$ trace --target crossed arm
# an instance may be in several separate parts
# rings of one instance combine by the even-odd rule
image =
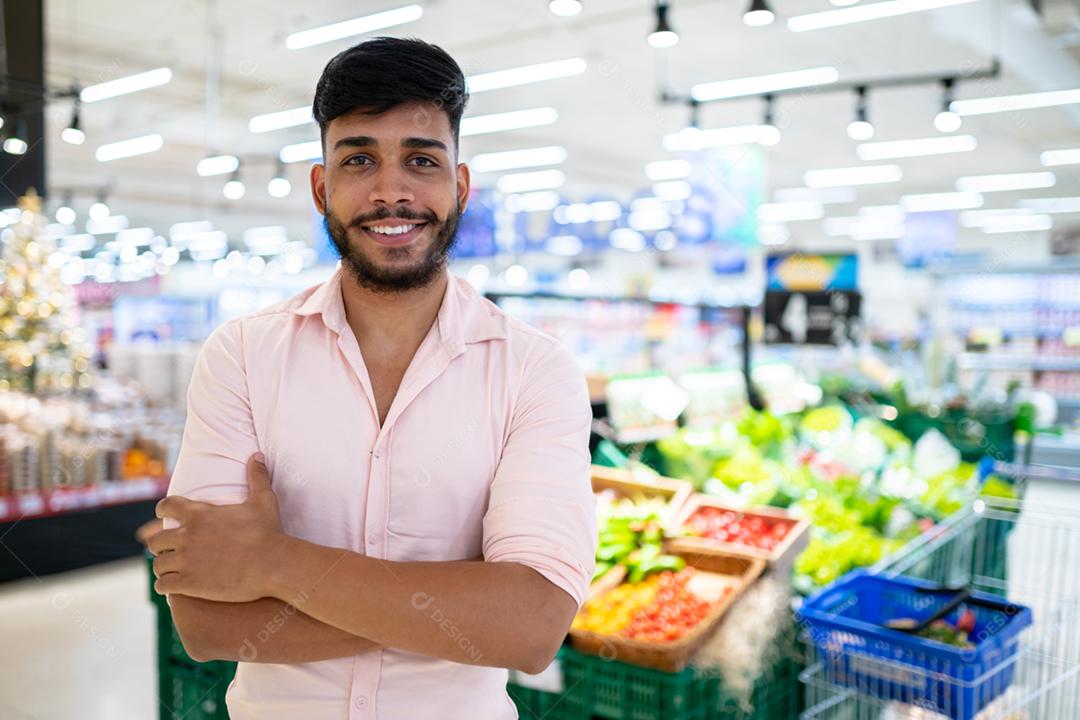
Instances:
[[[156,590],[170,595],[175,623],[186,648],[195,660],[227,659],[251,662],[300,663],[354,655],[382,647],[391,647],[462,663],[497,666],[539,673],[552,660],[578,607],[571,596],[531,568],[515,562],[454,561],[450,562],[391,562],[301,540],[282,533],[277,502],[265,467],[254,457],[248,462],[249,498],[238,505],[217,506],[174,496],[159,502],[158,515],[179,521],[180,527],[159,532],[148,543],[155,555]]]

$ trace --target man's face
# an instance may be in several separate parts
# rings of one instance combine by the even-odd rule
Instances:
[[[447,114],[433,105],[410,102],[379,115],[366,115],[356,112],[341,116],[328,123],[325,139],[325,165],[313,165],[311,173],[312,191],[317,208],[324,215],[327,229],[345,265],[363,287],[379,292],[401,292],[428,285],[445,269],[446,255],[455,241],[458,220],[466,205],[469,187],[468,168],[455,162],[456,150]]]

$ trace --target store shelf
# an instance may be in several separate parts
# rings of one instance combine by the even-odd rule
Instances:
[[[65,488],[46,492],[4,497],[0,497],[0,522],[11,522],[60,515],[77,511],[101,508],[156,499],[165,496],[170,478],[164,477],[146,477],[131,480],[117,481],[83,488]]]
[[[957,367],[962,369],[985,370],[1015,370],[1080,372],[1080,358],[1060,358],[998,355],[978,353],[961,353],[956,358]]]

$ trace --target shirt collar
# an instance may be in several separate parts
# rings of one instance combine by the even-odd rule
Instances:
[[[441,343],[449,355],[454,356],[463,352],[466,344],[506,338],[506,316],[488,300],[480,296],[468,282],[448,272],[448,282],[436,320]],[[341,290],[343,267],[339,266],[332,276],[323,283],[315,287],[294,311],[296,315],[305,316],[321,314],[325,325],[340,334],[347,326]]]

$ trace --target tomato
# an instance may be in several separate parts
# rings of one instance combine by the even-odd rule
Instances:
[[[783,540],[794,525],[793,521],[751,514],[747,515],[726,509],[709,506],[701,506],[688,520],[684,527],[692,534],[725,543],[737,544],[769,551],[775,549]]]

